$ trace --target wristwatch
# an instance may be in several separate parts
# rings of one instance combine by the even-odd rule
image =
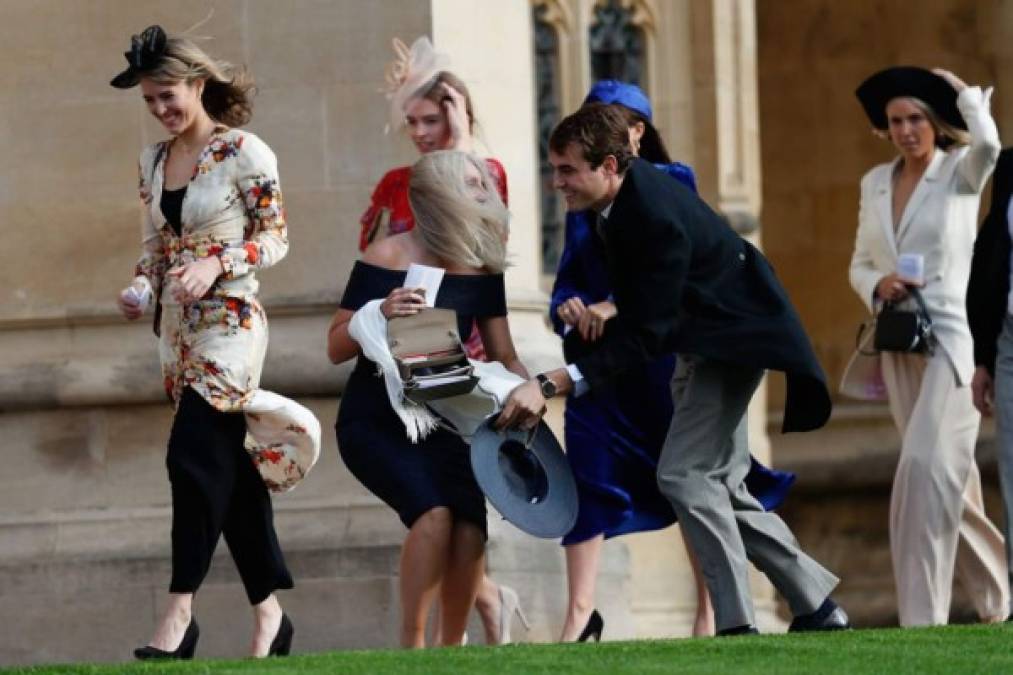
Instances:
[[[548,400],[554,397],[558,390],[557,385],[544,373],[540,373],[535,377],[537,377],[543,397]]]

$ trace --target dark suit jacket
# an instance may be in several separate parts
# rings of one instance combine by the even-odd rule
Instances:
[[[1007,313],[1007,299],[1010,288],[1010,269],[1011,237],[1007,220],[1007,209],[1013,190],[1013,147],[1001,152],[994,175],[991,206],[975,242],[966,301],[968,319],[974,343],[975,366],[985,366],[994,375],[998,339]]]
[[[642,160],[634,160],[614,201],[604,230],[607,271],[619,313],[595,348],[572,359],[593,389],[604,386],[627,368],[665,353],[685,353],[750,367],[784,371],[788,382],[783,432],[820,428],[830,416],[831,403],[824,375],[801,324],[785,292],[762,254],[738,235],[692,191]]]

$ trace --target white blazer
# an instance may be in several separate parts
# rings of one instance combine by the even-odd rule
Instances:
[[[858,229],[850,270],[850,283],[870,312],[875,310],[874,291],[881,278],[896,271],[898,256],[903,253],[922,254],[925,260],[925,286],[921,291],[927,305],[940,346],[952,364],[959,386],[969,384],[974,370],[973,344],[967,321],[965,302],[981,193],[996,164],[1001,147],[997,129],[989,111],[990,88],[968,87],[958,95],[957,104],[971,135],[971,144],[948,152],[937,148],[929,165],[908,201],[895,234],[892,222],[892,175],[901,159],[874,167],[862,179]]]

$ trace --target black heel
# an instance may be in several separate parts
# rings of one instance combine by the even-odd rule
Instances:
[[[287,614],[283,614],[280,625],[277,633],[271,645],[268,656],[287,656],[289,655],[294,634],[294,627]]]
[[[189,660],[194,657],[195,651],[199,636],[199,628],[195,618],[191,617],[190,622],[179,645],[175,651],[165,651],[149,645],[134,650],[134,657],[139,660],[167,660],[176,659]]]
[[[590,616],[585,627],[577,640],[579,642],[587,642],[592,636],[596,642],[600,642],[603,631],[604,624],[603,619],[599,612],[595,609]]]

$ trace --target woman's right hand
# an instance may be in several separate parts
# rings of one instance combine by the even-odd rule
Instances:
[[[557,308],[557,315],[562,322],[567,325],[572,327],[576,326],[587,309],[581,298],[577,296],[573,296],[562,303]]]
[[[958,94],[967,88],[967,84],[952,72],[948,70],[940,68],[934,68],[932,72],[946,81]]]
[[[144,309],[141,305],[139,300],[135,294],[131,285],[121,291],[117,298],[117,306],[125,318],[132,321],[137,319],[143,315]]]
[[[903,282],[895,272],[882,278],[877,284],[875,294],[880,300],[894,302],[902,300],[908,296],[908,288],[904,281]]]
[[[973,403],[976,409],[985,417],[991,417],[993,413],[994,391],[994,383],[992,378],[988,371],[985,367],[978,366],[974,373],[971,384]]]
[[[469,152],[473,151],[473,142],[467,110],[467,102],[463,94],[448,84],[442,83],[445,97],[442,101],[450,132],[449,144],[447,149]]]
[[[416,314],[427,305],[424,297],[417,289],[401,288],[393,289],[380,306],[380,308],[385,318],[389,319],[400,316],[410,316]]]

